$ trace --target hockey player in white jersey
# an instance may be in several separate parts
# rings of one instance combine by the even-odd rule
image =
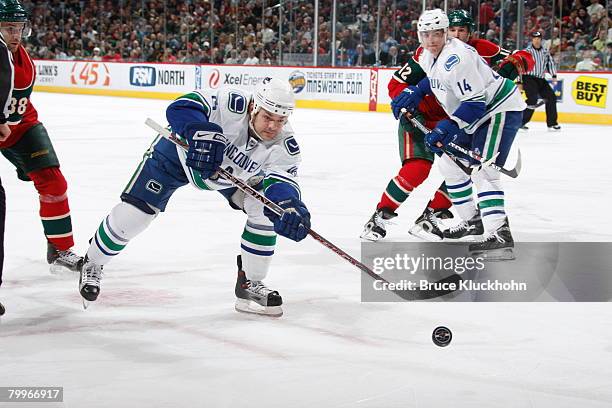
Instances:
[[[265,78],[252,95],[241,90],[227,89],[205,92],[195,91],[182,96],[168,106],[166,113],[171,131],[188,144],[188,152],[159,135],[154,141],[123,192],[120,203],[105,217],[92,239],[82,268],[79,289],[83,298],[88,301],[95,301],[99,294],[103,266],[123,250],[130,240],[143,231],[165,208],[175,190],[189,183],[201,190],[215,190],[222,194],[233,208],[247,213],[247,221],[239,243],[241,253],[238,257],[238,276],[235,290],[237,311],[278,316],[282,315],[282,299],[278,292],[267,288],[262,282],[268,272],[278,234],[296,241],[304,239],[310,227],[310,215],[301,198],[296,176],[300,158],[300,151],[291,127],[287,121],[295,106],[293,91],[288,83],[275,79]],[[250,196],[246,195],[215,173],[220,166],[252,186],[286,211],[280,218]],[[202,214],[203,218],[215,214]]]
[[[418,37],[425,51],[418,62],[427,75],[417,86],[408,87],[392,101],[393,110],[406,109],[410,112],[416,108],[425,94],[433,94],[450,117],[439,122],[430,134],[426,135],[426,145],[440,156],[442,148],[453,142],[472,150],[488,160],[496,156],[495,163],[500,166],[504,164],[521,122],[521,113],[526,106],[513,82],[496,74],[469,44],[447,37],[449,22],[447,15],[439,9],[425,11],[420,17],[418,23]],[[439,163],[453,204],[463,221],[459,225],[444,232],[444,240],[462,240],[469,237],[481,241],[469,246],[473,255],[486,255],[490,259],[513,259],[513,240],[504,206],[504,193],[500,180],[500,172],[490,167],[485,167],[470,178],[447,155],[442,155]],[[477,190],[478,212],[472,190],[473,184]],[[484,229],[485,237],[474,237],[477,231],[480,235]]]

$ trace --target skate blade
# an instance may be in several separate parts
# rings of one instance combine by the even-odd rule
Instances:
[[[74,276],[78,274],[78,271],[76,271],[69,269],[69,268],[62,265],[50,264],[49,267],[49,272],[53,275],[61,277],[70,277]]]
[[[82,305],[84,310],[87,310],[91,302],[83,298],[82,301]]]
[[[453,239],[445,238],[442,240],[446,243],[451,244],[458,244],[473,243],[482,242],[484,237],[483,235],[470,235],[457,239]]]
[[[438,242],[442,241],[442,238],[438,236],[427,231],[420,226],[418,225],[414,225],[408,232],[409,232],[409,234],[420,239],[430,242]]]
[[[383,237],[379,234],[372,231],[365,232],[365,230],[360,236],[360,238],[368,241],[375,242],[376,242],[382,239]]]
[[[280,317],[284,314],[281,306],[263,306],[253,301],[248,300],[244,299],[237,299],[235,305],[235,310],[239,312],[244,313],[263,315],[271,317]]]
[[[473,257],[480,257],[484,258],[484,261],[495,262],[512,260],[516,259],[514,252],[512,248],[503,248],[499,249],[487,250],[482,250],[470,251],[470,255]]]

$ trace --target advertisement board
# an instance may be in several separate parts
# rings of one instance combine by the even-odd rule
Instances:
[[[266,76],[273,76],[289,82],[294,90],[298,107],[306,108],[390,112],[387,86],[395,70],[384,68],[342,68],[280,67],[237,65],[205,65],[126,63],[91,61],[70,61],[36,60],[37,80],[35,88],[39,91],[164,99],[172,99],[194,89],[216,89],[220,87],[232,87],[250,91]],[[579,73],[560,72],[555,90],[560,123],[587,123],[612,124],[612,109],[608,98],[610,74],[605,72]],[[544,106],[534,113],[534,120],[544,120]]]

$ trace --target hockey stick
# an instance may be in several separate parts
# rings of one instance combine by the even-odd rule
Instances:
[[[545,99],[540,99],[536,104],[532,105],[527,105],[527,108],[530,109],[534,110],[543,105],[548,101]]]
[[[461,169],[469,175],[471,175],[477,171],[484,167],[489,166],[512,178],[516,178],[520,173],[522,166],[521,153],[519,148],[518,152],[517,163],[513,169],[506,169],[493,163],[496,158],[498,153],[488,160],[484,161],[484,158],[471,150],[466,149],[452,142],[447,145],[455,150],[468,156],[481,163],[477,166],[475,171],[471,172],[466,171],[466,166],[460,163],[458,159],[444,149],[442,149]],[[425,134],[431,133],[431,130],[412,117],[409,118],[411,123]]]
[[[459,288],[459,282],[463,279],[455,273],[436,282],[436,284],[441,283],[438,287],[453,287],[457,289],[427,290],[422,290],[418,289],[410,290],[394,290],[393,293],[405,300],[424,300],[439,297],[453,292]],[[265,206],[281,217],[284,211],[280,206],[273,202],[243,181],[221,167],[216,171],[224,178],[248,195],[259,201]],[[308,234],[314,239],[374,279],[388,284],[389,282],[353,257],[313,230],[309,229]],[[188,145],[176,137],[176,135],[149,118],[144,123],[168,140],[184,149],[188,149]]]

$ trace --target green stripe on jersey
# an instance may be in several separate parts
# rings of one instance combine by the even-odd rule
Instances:
[[[508,97],[514,90],[515,86],[514,82],[504,77],[504,82],[503,84],[496,93],[493,99],[487,107],[487,111],[493,110],[497,105],[501,101]]]
[[[488,148],[487,153],[486,151],[485,159],[488,160],[492,158],[495,152],[497,145],[497,139],[501,137],[500,126],[503,113],[497,113],[493,119],[493,128],[491,132]]]
[[[404,192],[396,183],[394,178],[388,184],[386,190],[387,194],[388,194],[396,201],[400,203],[404,202],[408,197],[409,193]]]
[[[126,245],[121,245],[116,243],[106,232],[104,228],[104,220],[100,225],[98,231],[98,233],[100,237],[103,244],[109,249],[113,251],[121,251],[125,246]]]
[[[42,220],[43,227],[45,234],[49,236],[66,234],[72,232],[71,218],[68,214],[68,216],[62,218],[51,220]]]
[[[265,246],[274,246],[276,243],[276,235],[270,236],[262,235],[253,233],[244,229],[242,237],[245,241],[258,245]]]
[[[478,205],[480,209],[483,209],[493,207],[503,207],[504,205],[504,199],[488,199],[490,200],[486,200],[480,201]]]
[[[461,191],[456,192],[452,191],[449,191],[449,193],[450,197],[454,199],[467,197],[468,196],[472,195],[473,191],[472,192],[472,187],[469,187],[468,189]]]
[[[299,196],[301,197],[301,191],[298,184],[289,180],[276,178],[273,176],[268,176],[266,177],[265,177],[262,184],[263,184],[263,189],[264,193],[267,189],[267,188],[274,184],[279,183],[286,183],[292,186],[297,191]]]
[[[186,94],[176,99],[177,100],[186,99],[194,101],[202,105],[205,114],[208,118],[210,115],[211,109],[209,104],[204,97],[200,94],[196,92],[192,92],[187,94]]]

